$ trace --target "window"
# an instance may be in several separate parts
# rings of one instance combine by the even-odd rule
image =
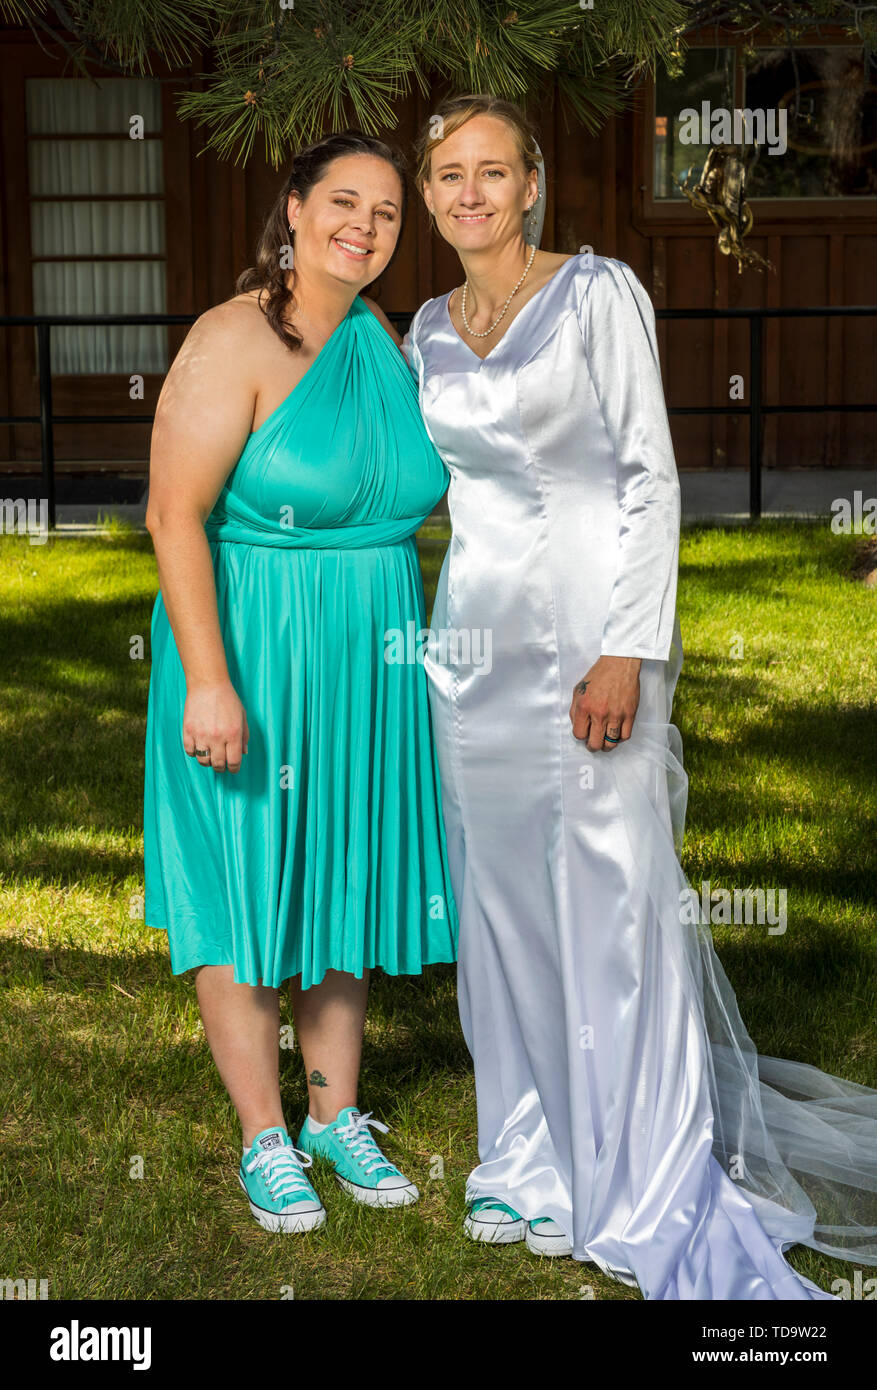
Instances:
[[[750,171],[747,196],[754,198],[774,197],[807,198],[877,196],[877,166],[873,155],[877,145],[877,106],[874,87],[865,85],[862,50],[840,47],[802,49],[797,56],[801,100],[796,113],[795,73],[787,53],[777,49],[759,49],[756,57],[747,61],[745,71],[745,107],[764,108],[772,103],[787,112],[787,151],[781,156],[768,156],[762,151]]]
[[[708,143],[685,143],[681,138],[683,123],[680,113],[687,109],[701,110],[703,102],[709,102],[711,108],[734,108],[734,49],[728,48],[691,47],[685,55],[685,74],[673,80],[662,73],[655,79],[654,163],[654,199],[672,199],[687,201],[672,180],[671,173],[682,181],[688,168],[700,170],[710,147]]]
[[[877,101],[877,87],[866,82],[862,49],[834,44],[799,48],[796,55],[800,84],[800,102],[797,111],[794,66],[785,50],[765,46],[749,57],[733,47],[692,46],[685,55],[685,73],[676,79],[659,74],[654,84],[653,165],[653,202],[686,203],[671,175],[683,180],[689,168],[697,176],[713,143],[739,143],[741,134],[730,126],[726,135],[714,124],[720,112],[749,111],[756,117],[759,151],[748,172],[747,199],[877,198]]]
[[[80,79],[26,79],[27,144],[34,313],[52,314],[159,313],[166,311],[166,263],[160,84],[152,79],[102,78],[96,83]],[[161,326],[59,327],[52,331],[52,364],[55,374],[165,373],[168,365],[167,329]],[[131,138],[132,119],[140,118],[132,128],[143,138]]]

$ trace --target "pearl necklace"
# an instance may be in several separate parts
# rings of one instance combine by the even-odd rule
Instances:
[[[468,285],[468,279],[464,284],[461,297],[461,317],[467,332],[472,336],[478,338],[484,338],[492,333],[504,317],[514,296],[522,284],[531,266],[535,256],[536,248],[535,243],[532,248],[528,262],[521,276],[508,297],[499,315],[486,331],[480,332],[472,330],[469,324],[466,309]]]

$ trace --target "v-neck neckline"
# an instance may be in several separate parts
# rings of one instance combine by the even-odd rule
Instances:
[[[533,303],[545,292],[566,269],[569,264],[577,258],[572,254],[527,301],[518,312],[500,339],[483,358],[468,344],[456,328],[450,313],[450,298],[454,291],[449,292],[445,300],[445,311],[448,323],[454,336],[463,347],[481,366],[488,362],[502,346],[518,321],[529,307]]]
[[[287,405],[291,399],[309,378],[319,362],[350,317],[361,296],[357,295],[352,302],[346,314],[325,341],[302,376],[291,390],[265,418],[260,425],[248,435],[247,443],[257,437],[265,428]]]

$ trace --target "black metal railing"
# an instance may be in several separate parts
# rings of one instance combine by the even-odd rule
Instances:
[[[669,415],[748,415],[750,422],[749,478],[750,517],[759,518],[762,510],[762,439],[764,418],[771,414],[854,412],[877,412],[877,403],[828,403],[800,405],[766,404],[763,400],[763,322],[768,318],[858,317],[877,315],[877,305],[792,308],[657,309],[657,320],[684,320],[749,319],[749,404],[668,406]],[[56,315],[0,316],[0,327],[36,327],[39,388],[39,411],[38,415],[0,416],[0,425],[39,424],[41,437],[42,494],[47,503],[49,528],[55,527],[55,483],[54,426],[61,424],[109,424],[152,423],[154,414],[55,415],[52,409],[51,328],[73,326],[154,326],[191,325],[197,316],[193,314],[123,314],[115,315]],[[387,316],[400,332],[406,331],[413,313],[391,312]]]
[[[685,415],[690,414],[713,415],[743,414],[750,416],[749,457],[749,490],[750,518],[755,519],[762,515],[762,469],[763,423],[765,415],[776,414],[854,412],[875,412],[877,403],[853,403],[802,405],[765,404],[762,398],[763,386],[763,323],[765,318],[859,317],[877,315],[877,306],[821,306],[809,308],[662,309],[655,310],[658,320],[687,319],[724,319],[749,318],[749,405],[697,406],[668,406],[668,414]]]

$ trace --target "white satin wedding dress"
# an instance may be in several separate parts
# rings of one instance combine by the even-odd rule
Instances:
[[[461,1024],[475,1067],[480,1162],[469,1178],[466,1197],[496,1195],[527,1218],[553,1217],[573,1243],[573,1256],[640,1288],[647,1299],[774,1300],[832,1298],[789,1266],[781,1251],[798,1242],[846,1259],[877,1263],[877,1092],[793,1062],[756,1055],[705,923],[688,924],[680,906],[689,887],[679,863],[687,790],[679,733],[669,719],[683,652],[675,612],[680,508],[678,480],[663,394],[651,301],[629,266],[613,258],[575,255],[529,300],[482,362],[449,321],[448,295],[428,300],[416,315],[403,349],[419,378],[423,419],[450,472],[449,505],[453,536],[440,576],[426,660],[453,885],[460,916],[458,983]],[[568,713],[574,686],[601,654],[641,656],[641,696],[632,738],[609,753],[592,753],[573,736]]]

